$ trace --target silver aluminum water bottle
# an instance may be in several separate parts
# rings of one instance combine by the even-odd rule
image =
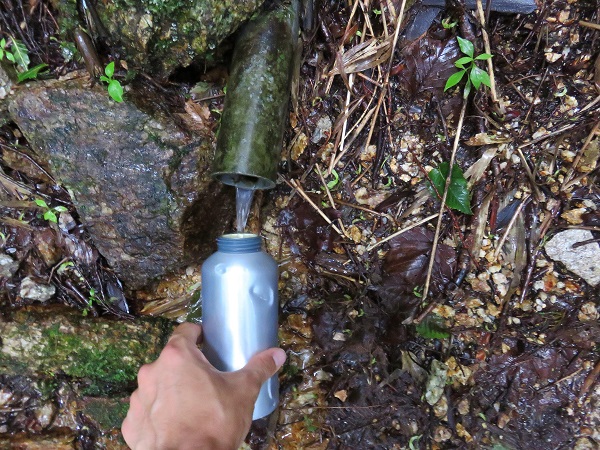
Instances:
[[[278,346],[278,274],[276,261],[261,249],[261,238],[257,235],[245,233],[225,235],[217,239],[218,251],[209,257],[202,266],[202,322],[204,338],[203,351],[209,361],[220,371],[234,371],[243,368],[251,357],[262,350]],[[279,400],[279,382],[276,374],[262,386],[254,407],[253,420],[266,416],[274,410]]]

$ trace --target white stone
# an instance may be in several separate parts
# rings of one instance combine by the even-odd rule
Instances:
[[[44,302],[50,299],[54,295],[56,290],[53,285],[48,285],[40,284],[36,283],[33,279],[29,277],[25,277],[21,283],[19,294],[22,298],[30,299],[35,301]]]
[[[563,263],[568,270],[583,278],[586,282],[595,287],[600,284],[600,266],[598,263],[600,260],[600,247],[598,243],[594,242],[573,249],[573,244],[593,239],[592,233],[587,230],[569,229],[555,235],[545,246],[546,252],[551,259]]]

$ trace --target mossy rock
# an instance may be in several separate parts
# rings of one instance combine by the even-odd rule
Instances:
[[[230,35],[246,20],[247,20],[265,0],[106,0],[95,4],[99,19],[108,36],[109,42],[121,44],[126,53],[125,58],[137,68],[158,76],[168,76],[176,67],[186,67],[195,59],[211,53],[223,39]],[[76,0],[53,0],[54,5],[60,13],[59,22],[63,34],[67,35],[79,26]]]
[[[15,311],[0,319],[0,371],[5,375],[24,375],[43,380],[51,385],[53,379],[67,379],[77,382],[81,387],[83,393],[89,395],[101,395],[110,393],[129,392],[134,385],[139,366],[157,359],[173,328],[172,322],[164,319],[140,319],[133,321],[85,317],[77,310],[57,306],[52,308],[29,307]]]

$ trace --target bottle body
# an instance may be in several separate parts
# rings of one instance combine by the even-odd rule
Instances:
[[[261,250],[261,238],[255,235],[238,233],[223,236],[217,240],[219,250],[208,258],[202,266],[202,318],[204,341],[203,351],[209,361],[220,371],[234,371],[243,368],[253,355],[265,349],[278,346],[278,303],[277,286],[278,278],[277,265],[273,258]],[[253,420],[266,416],[274,410],[278,403],[279,384],[277,374],[263,384],[254,408]]]

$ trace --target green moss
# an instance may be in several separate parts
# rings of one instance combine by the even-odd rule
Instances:
[[[127,399],[87,399],[83,408],[83,413],[97,423],[104,432],[115,428],[119,428],[122,422],[126,416],[129,408],[129,404]]]
[[[138,366],[126,362],[126,358],[131,359],[132,354],[143,354],[143,350],[138,343],[129,341],[127,346],[116,344],[110,344],[96,343],[97,347],[94,347],[94,342],[84,342],[79,336],[60,333],[58,323],[44,331],[48,340],[46,347],[46,356],[49,361],[60,361],[62,371],[67,375],[79,378],[99,379],[105,382],[121,384],[135,380]]]

